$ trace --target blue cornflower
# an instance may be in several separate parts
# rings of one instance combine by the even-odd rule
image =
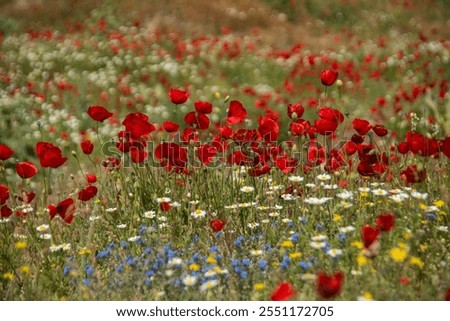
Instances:
[[[97,258],[100,259],[107,257],[110,253],[110,250],[108,249],[104,249],[106,250],[101,251],[97,254]]]
[[[248,258],[244,258],[242,261],[242,265],[245,266],[250,266],[251,262]]]
[[[93,274],[94,270],[94,269],[91,265],[87,264],[86,263],[84,267],[87,277],[89,277]]]
[[[116,268],[116,272],[120,272],[119,273],[123,271],[125,266],[122,262],[121,264],[118,264],[120,265]]]
[[[214,247],[213,245],[210,249],[211,252],[218,252],[219,248],[219,246],[215,245]]]
[[[263,260],[259,260],[258,262],[258,266],[261,270],[265,270],[267,267],[267,261]]]
[[[235,266],[239,266],[240,263],[238,259],[234,259],[231,261],[231,265],[234,267]]]
[[[316,228],[318,231],[322,231],[324,228],[324,226],[322,224],[318,223],[317,225],[316,223]]]
[[[248,274],[248,272],[244,270],[241,270],[240,273],[240,278],[244,279],[247,278]]]
[[[301,268],[306,270],[310,268],[311,267],[311,263],[310,262],[302,261],[299,264],[299,265]]]
[[[90,279],[83,279],[83,285],[88,286],[92,283],[91,282]]]
[[[123,240],[122,242],[121,240],[120,246],[123,248],[127,248],[128,246],[127,242]]]
[[[65,266],[63,270],[63,275],[66,276],[69,274],[72,268],[72,266],[68,265],[69,266]]]
[[[299,238],[299,233],[295,233],[291,235],[290,240],[293,242],[297,242]]]
[[[289,266],[291,260],[288,256],[284,256],[282,261],[280,265],[282,268],[287,269]]]
[[[244,237],[243,236],[239,236],[235,239],[234,244],[235,246],[240,247],[240,246],[244,240]]]

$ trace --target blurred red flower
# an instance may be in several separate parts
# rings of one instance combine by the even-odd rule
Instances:
[[[227,124],[232,125],[241,123],[246,117],[247,119],[247,112],[243,105],[238,101],[234,100],[230,102],[228,110],[228,115],[226,121]]]
[[[110,112],[105,108],[101,106],[90,106],[88,109],[87,114],[94,120],[100,122],[102,122],[113,115],[114,114]]]
[[[14,151],[6,145],[4,144],[0,144],[0,160],[6,160],[11,157],[14,153]]]
[[[208,114],[212,112],[212,109],[213,107],[211,103],[206,101],[195,101],[194,104],[196,111],[201,113]]]
[[[173,103],[179,105],[177,104],[182,104],[186,102],[189,96],[189,92],[178,89],[170,89],[169,94],[169,98],[171,101]]]
[[[385,213],[378,216],[375,223],[379,230],[384,231],[382,232],[387,232],[393,229],[393,228],[395,224],[395,218],[394,214],[390,213]]]
[[[94,144],[89,140],[87,140],[80,143],[80,146],[84,154],[89,155],[93,152],[94,148]]]
[[[322,84],[326,86],[330,86],[334,84],[334,83],[337,79],[339,74],[338,73],[338,72],[331,70],[326,70],[322,71],[320,76],[321,82]]]
[[[283,301],[288,300],[296,295],[297,293],[291,283],[287,282],[288,281],[283,281],[275,288],[271,294],[270,299],[273,301]]]
[[[0,184],[0,205],[2,205],[8,200],[10,195],[9,190],[9,188],[7,186]]]
[[[214,233],[215,232],[220,232],[223,228],[225,224],[225,222],[221,220],[217,219],[210,221],[210,226]]]
[[[316,289],[320,297],[324,299],[329,299],[339,294],[341,290],[344,278],[344,274],[341,272],[337,272],[331,275],[329,275],[323,272],[318,272],[316,282]]]
[[[176,123],[171,121],[164,121],[163,126],[165,131],[170,133],[172,132],[176,132],[178,131],[180,126]]]
[[[27,179],[33,177],[38,171],[37,167],[32,163],[30,162],[21,162],[17,164],[16,165],[16,171],[19,176],[24,179]]]
[[[132,138],[139,139],[140,137],[148,135],[155,130],[155,126],[149,123],[149,117],[143,113],[138,112],[134,113],[129,113],[121,124],[125,126],[125,132],[131,134]]]
[[[98,191],[97,187],[93,186],[89,185],[91,186],[88,186],[78,192],[78,199],[82,201],[88,201],[92,199],[96,195]]]
[[[38,142],[35,147],[36,153],[39,157],[40,165],[43,167],[58,168],[66,162],[68,158],[62,156],[62,152],[59,147],[56,146],[51,143],[47,142]]]
[[[353,128],[357,131],[359,135],[364,135],[368,133],[372,127],[368,121],[364,119],[356,118],[352,121]]]

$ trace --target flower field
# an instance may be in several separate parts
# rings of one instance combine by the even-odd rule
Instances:
[[[345,30],[325,49],[310,49],[307,43],[297,42],[286,48],[267,43],[259,30],[238,34],[224,27],[219,34],[188,34],[151,28],[137,21],[114,24],[105,17],[81,23],[68,24],[64,29],[37,29],[0,35],[0,296],[4,300],[450,300],[450,236],[449,232],[450,174],[450,41],[433,37],[427,32],[388,33],[375,39]]]

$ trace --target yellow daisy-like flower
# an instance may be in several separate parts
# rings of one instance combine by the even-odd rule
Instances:
[[[335,214],[333,217],[333,221],[335,222],[339,222],[342,221],[342,216],[338,214]]]
[[[22,273],[27,274],[29,273],[30,269],[30,267],[26,265],[23,265],[19,268]]]
[[[281,247],[286,248],[292,248],[293,246],[293,242],[290,240],[286,240],[281,243]]]
[[[80,255],[88,255],[92,254],[92,251],[91,250],[86,248],[82,248],[78,253]]]
[[[404,262],[407,256],[407,249],[399,247],[394,247],[396,248],[392,248],[389,253],[391,257],[395,262],[400,262],[398,263]]]
[[[419,267],[421,269],[423,268],[424,264],[424,262],[418,257],[417,257],[414,256],[410,258],[409,263],[411,265]]]
[[[410,239],[410,237],[411,239],[413,235],[412,233],[408,228],[403,234],[403,238],[406,240]]]
[[[446,203],[442,200],[437,200],[433,202],[433,206],[434,205],[438,207],[443,207],[445,204]]]
[[[255,283],[254,286],[254,290],[257,291],[263,291],[261,290],[265,289],[265,284],[261,282],[257,283]]]
[[[428,249],[428,245],[426,244],[421,244],[419,247],[421,252],[423,252],[427,250]]]
[[[3,279],[9,280],[13,280],[14,278],[14,274],[10,272],[7,272],[2,275]]]
[[[210,256],[206,259],[206,262],[212,264],[216,264],[217,262],[218,261],[214,258],[216,257]]]
[[[15,244],[15,248],[18,249],[23,249],[27,247],[27,245],[26,241],[21,240],[21,241],[16,242]]]
[[[289,258],[292,259],[297,259],[301,257],[303,255],[299,252],[296,252],[289,254]]]
[[[364,254],[359,254],[356,259],[357,264],[361,267],[362,266],[368,265],[369,261],[366,256],[362,255]]]
[[[372,301],[373,299],[373,295],[369,292],[366,291],[366,293],[365,291],[361,297],[362,300],[367,301]]]
[[[197,264],[197,263],[193,263],[189,265],[189,270],[194,271],[199,271],[200,269],[200,265]]]
[[[364,246],[362,242],[360,241],[352,241],[350,244],[350,246],[354,247],[358,249],[362,249]]]

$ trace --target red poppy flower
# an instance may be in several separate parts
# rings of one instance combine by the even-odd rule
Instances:
[[[338,126],[337,122],[333,120],[325,119],[319,119],[314,121],[314,125],[317,130],[317,134],[318,133],[322,135],[329,135],[333,133],[334,133]]]
[[[401,142],[397,145],[397,149],[399,153],[404,155],[404,154],[408,153],[409,149],[409,147],[407,143],[405,142]]]
[[[259,119],[259,123],[258,130],[263,139],[267,142],[271,142],[276,141],[279,135],[280,131],[278,123],[271,118],[266,116]]]
[[[365,249],[369,249],[372,244],[379,239],[378,238],[378,237],[380,233],[380,230],[374,228],[368,225],[366,225],[362,227],[362,237]]]
[[[190,112],[185,115],[185,116],[184,120],[187,125],[191,126],[196,129],[204,130],[208,128],[210,124],[210,121],[208,117],[204,114],[200,112],[198,113],[194,112]]]
[[[88,109],[87,114],[94,120],[100,122],[102,122],[113,115],[114,114],[110,112],[105,108],[101,106],[90,106]]]
[[[208,165],[213,161],[215,156],[217,153],[216,149],[212,146],[207,144],[203,144],[198,147],[197,152],[197,156],[203,165]]]
[[[179,105],[177,104],[182,104],[186,102],[189,96],[189,93],[186,91],[181,90],[177,89],[170,89],[169,94],[169,98],[171,101],[173,103]]]
[[[195,101],[194,104],[194,106],[197,112],[205,114],[208,114],[212,112],[212,108],[213,108],[212,104],[206,101]]]
[[[58,203],[58,205],[57,206],[51,205],[47,206],[50,214],[50,218],[52,219],[58,214],[66,223],[71,224],[73,220],[75,211],[76,210],[75,206],[74,201],[72,198],[68,198]]]
[[[176,123],[171,121],[164,121],[163,126],[165,131],[170,133],[172,132],[176,132],[178,131],[180,126]]]
[[[169,211],[171,207],[170,203],[166,202],[161,202],[160,205],[160,209],[163,211]]]
[[[428,138],[418,133],[413,132],[409,131],[406,136],[406,142],[408,145],[409,150],[415,154],[418,154],[422,156],[430,156],[434,155],[438,153],[438,144],[436,140],[432,138]]]
[[[405,170],[400,173],[400,176],[405,182],[409,184],[420,183],[424,181],[425,181],[427,175],[426,172],[425,168],[423,168],[419,169],[417,165],[413,164],[414,165],[409,165]]]
[[[2,205],[1,208],[0,213],[0,217],[7,218],[11,216],[13,212],[11,208],[10,208],[6,205]]]
[[[289,104],[287,108],[287,112],[288,116],[289,117],[295,120],[296,119],[302,117],[302,116],[304,112],[304,108],[302,105],[298,104]]]
[[[62,156],[62,152],[59,147],[56,146],[51,143],[47,142],[38,142],[35,147],[36,153],[39,157],[40,165],[43,167],[58,168],[66,162],[68,158]]]
[[[323,272],[318,272],[316,280],[316,288],[317,292],[321,298],[325,299],[329,299],[339,294],[341,290],[343,284],[344,278],[344,274],[341,272],[337,272],[331,275],[329,275]]]
[[[239,101],[234,100],[230,102],[228,110],[228,115],[226,121],[227,124],[232,125],[241,123],[246,117],[247,119],[247,111]]]
[[[10,195],[9,192],[9,188],[7,186],[0,184],[0,205],[2,205],[8,200]]]
[[[90,184],[96,183],[97,179],[96,175],[91,173],[87,173],[86,175],[86,179],[88,183],[92,183]]]
[[[286,281],[283,281],[274,289],[270,297],[271,301],[283,301],[288,300],[295,296],[297,293],[294,288],[292,284]]]
[[[89,140],[87,140],[80,143],[80,146],[84,154],[89,155],[93,152],[94,148],[94,144]]]
[[[187,161],[187,149],[181,146],[176,143],[170,142],[164,142],[157,146],[154,153],[156,158],[160,160],[168,160],[171,165],[178,166],[183,166]]]
[[[16,165],[16,171],[19,176],[24,179],[27,179],[33,177],[38,171],[38,170],[34,164],[30,162],[21,162],[17,164]]]
[[[445,301],[450,301],[450,285],[447,289],[446,294],[444,298]]]
[[[334,84],[334,83],[337,79],[339,74],[338,73],[338,72],[331,70],[326,70],[322,71],[320,76],[321,80],[321,83],[326,86],[330,86]]]
[[[388,134],[388,130],[382,125],[376,124],[378,125],[373,126],[372,129],[375,133],[377,136],[382,137]]]
[[[376,225],[380,231],[387,232],[391,230],[392,230],[395,224],[395,216],[391,213],[386,213],[378,216],[376,220]]]
[[[95,197],[98,191],[97,187],[93,186],[88,186],[83,189],[79,191],[78,195],[78,199],[82,201],[88,201]]]
[[[358,149],[357,145],[353,142],[352,141],[348,141],[344,144],[343,148],[346,154],[349,156],[353,155]]]
[[[14,151],[6,145],[2,144],[0,144],[0,160],[6,160],[10,158],[14,153]]]
[[[441,150],[444,155],[449,158],[450,158],[450,137],[447,137],[446,139],[441,142]]]
[[[400,276],[400,281],[403,285],[407,285],[411,283],[411,279],[402,276],[401,278]]]
[[[36,194],[33,192],[27,192],[23,190],[22,193],[21,191],[22,196],[19,196],[18,199],[20,201],[28,204],[32,202],[35,197]]]
[[[155,130],[154,125],[150,124],[148,116],[139,112],[134,113],[129,113],[121,124],[125,126],[125,132],[131,134],[132,138],[139,139],[140,137],[148,135]]]
[[[119,169],[121,166],[121,160],[117,158],[112,156],[105,158],[102,162],[102,166],[106,169],[110,171],[115,169]]]
[[[357,118],[352,121],[353,128],[357,131],[359,135],[365,135],[372,127],[368,121],[363,119]]]
[[[145,150],[137,148],[133,148],[130,150],[130,154],[132,162],[138,164],[143,162],[147,159],[148,155],[148,154]]]
[[[210,226],[214,233],[215,232],[220,232],[223,228],[225,224],[225,222],[221,220],[217,219],[210,221]]]
[[[224,126],[219,127],[218,132],[219,136],[223,139],[229,139],[231,138],[233,134],[233,129],[226,125],[222,125]]]
[[[285,156],[281,157],[277,157],[275,163],[275,164],[279,170],[280,169],[284,174],[286,174],[294,172],[298,165],[298,161],[293,158]]]
[[[344,120],[344,115],[338,110],[333,108],[327,107],[323,107],[319,109],[317,113],[320,118],[322,119],[326,119],[334,121],[339,124],[341,124]]]
[[[290,127],[289,129],[292,135],[294,136],[298,136],[307,135],[311,126],[310,122],[306,120],[302,119],[298,119],[290,123]]]

